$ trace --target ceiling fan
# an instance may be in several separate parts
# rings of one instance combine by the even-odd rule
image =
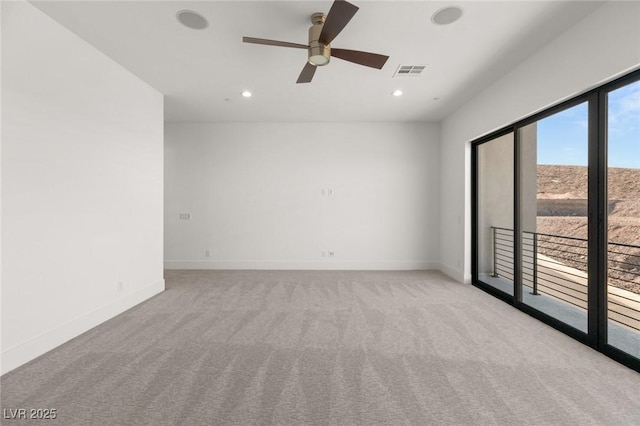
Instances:
[[[355,14],[359,8],[343,0],[335,0],[327,15],[320,12],[314,13],[311,17],[312,25],[309,30],[309,45],[250,37],[243,37],[243,42],[257,44],[304,49],[308,49],[308,61],[305,65],[296,83],[310,83],[318,66],[328,65],[331,56],[358,64],[378,69],[383,67],[389,57],[384,55],[354,50],[332,48],[330,44],[349,22]]]

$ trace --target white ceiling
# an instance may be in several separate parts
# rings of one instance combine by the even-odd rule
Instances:
[[[242,43],[242,35],[306,44],[310,14],[329,11],[332,1],[68,1],[33,1],[37,7],[125,67],[165,95],[165,120],[170,121],[208,121],[219,122],[258,121],[277,122],[300,121],[438,121],[603,3],[592,1],[514,1],[494,2],[376,1],[352,0],[361,9],[332,43],[333,47],[361,50],[389,55],[390,59],[381,71],[333,58],[329,65],[318,69],[312,83],[296,85],[296,80],[306,61],[305,50]],[[176,22],[175,13],[185,9],[197,10],[211,22],[206,30],[191,30]],[[448,26],[434,25],[429,18],[436,10],[449,5],[461,6],[464,11],[462,19]],[[399,65],[429,65],[419,77],[392,77]],[[240,93],[248,88],[254,96],[246,100]],[[404,95],[397,98],[390,95],[396,89],[403,89]]]

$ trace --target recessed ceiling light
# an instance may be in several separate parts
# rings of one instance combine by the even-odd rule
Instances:
[[[392,92],[392,95],[396,97],[402,96],[403,94],[402,90],[396,90]]]
[[[440,25],[447,25],[452,23],[458,20],[462,16],[463,12],[461,8],[456,6],[448,6],[438,10],[432,15],[431,19],[433,23]]]
[[[252,93],[249,91],[243,91],[242,94],[243,97],[248,98],[252,96]]]
[[[194,11],[188,10],[184,10],[177,12],[176,17],[179,22],[188,28],[200,30],[208,27],[208,23],[207,19],[200,14]]]

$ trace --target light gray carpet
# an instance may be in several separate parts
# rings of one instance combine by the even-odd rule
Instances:
[[[167,271],[167,291],[1,378],[2,408],[57,408],[59,425],[96,425],[313,424],[358,425],[386,424],[517,425],[553,424],[562,425],[640,425],[640,375],[471,286],[459,284],[435,272],[191,271]],[[2,424],[50,424],[45,421],[4,420]]]

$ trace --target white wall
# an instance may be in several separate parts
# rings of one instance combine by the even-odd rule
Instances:
[[[640,65],[640,2],[608,2],[518,66],[511,72],[494,83],[444,120],[442,124],[441,159],[442,168],[441,185],[441,249],[440,258],[444,272],[461,281],[470,281],[470,141],[478,137],[595,86]]]
[[[162,272],[163,250],[163,96],[26,2],[2,2],[2,369],[4,373],[51,349],[164,289]]]
[[[354,269],[424,269],[437,268],[439,229],[439,130],[437,125],[402,123],[232,123],[228,124],[186,123],[167,123],[165,134],[165,237],[165,265],[169,268]],[[180,213],[191,213],[191,220],[179,220]]]

